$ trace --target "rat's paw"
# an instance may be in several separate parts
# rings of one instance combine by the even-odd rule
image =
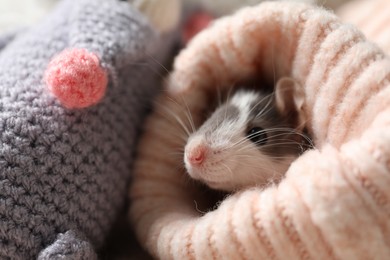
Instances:
[[[105,93],[107,87],[108,79],[106,71],[100,66],[100,60],[95,54],[90,52],[85,49],[80,49],[75,48],[71,49],[68,49],[55,56],[50,63],[45,73],[45,82],[50,90],[66,108],[84,108],[95,104],[101,100]]]

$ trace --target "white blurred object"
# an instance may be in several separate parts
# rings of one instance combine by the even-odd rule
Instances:
[[[159,31],[163,33],[171,31],[178,25],[181,16],[182,0],[127,0],[132,4],[147,17],[152,25]]]
[[[57,0],[0,0],[0,32],[14,29],[20,27],[28,26],[33,24],[40,20],[40,19],[52,9],[57,2]]]
[[[0,32],[11,30],[15,28],[27,26],[31,25],[37,22],[51,10],[58,1],[59,0],[0,0]],[[153,25],[161,32],[167,32],[173,30],[179,22],[181,15],[181,6],[182,0],[128,0],[128,2],[132,4],[143,13],[147,16],[151,23]]]

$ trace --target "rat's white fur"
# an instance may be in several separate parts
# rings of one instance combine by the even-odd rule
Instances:
[[[261,152],[255,144],[246,138],[247,122],[250,111],[250,104],[257,100],[259,96],[256,92],[244,91],[238,91],[228,102],[239,108],[239,116],[233,120],[225,118],[220,118],[221,121],[217,129],[206,135],[199,131],[194,133],[189,138],[185,150],[184,160],[187,171],[192,178],[200,180],[212,188],[229,191],[240,189],[248,186],[261,185],[266,185],[280,179],[284,174],[295,157],[291,156],[278,161],[277,163],[269,156]],[[199,165],[192,165],[187,158],[192,149],[196,149],[200,144],[207,147],[204,161]]]

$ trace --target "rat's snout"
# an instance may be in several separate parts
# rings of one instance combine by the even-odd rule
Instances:
[[[201,144],[195,146],[190,148],[187,153],[187,158],[191,165],[201,165],[205,159],[206,158],[207,148],[205,145]]]
[[[191,166],[199,166],[203,163],[206,158],[207,153],[209,148],[208,147],[202,140],[194,140],[188,144],[185,150],[185,153],[186,159]]]

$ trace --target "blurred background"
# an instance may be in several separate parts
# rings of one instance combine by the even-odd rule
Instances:
[[[0,0],[0,33],[6,31],[11,30],[15,28],[28,26],[33,24],[38,21],[48,12],[52,9],[59,0]],[[227,14],[232,12],[241,6],[248,5],[254,5],[264,0],[183,0],[176,0],[181,1],[182,6],[186,9],[196,7],[201,7],[213,13],[217,16]],[[295,0],[295,1],[299,1],[319,4],[329,8],[334,9],[346,2],[351,0]],[[127,0],[127,1],[136,3],[142,1],[136,0]],[[164,0],[167,3],[173,2]],[[286,0],[289,1],[294,1],[294,0]]]
[[[0,32],[15,29],[13,28],[28,26],[38,21],[56,4],[58,0],[0,0]]]

